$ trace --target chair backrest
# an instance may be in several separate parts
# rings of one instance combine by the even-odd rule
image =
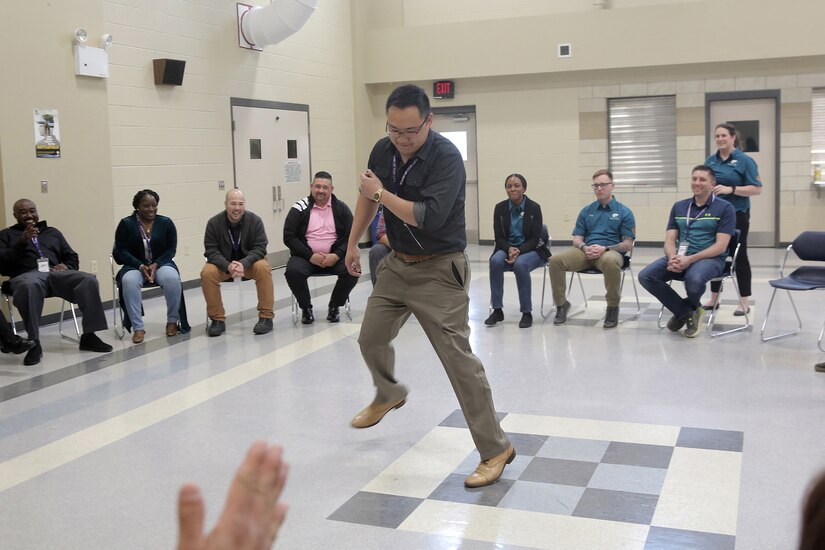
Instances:
[[[543,224],[539,242],[538,243],[537,248],[546,248],[547,253],[549,258],[552,254],[550,248],[551,243],[551,239],[547,225]]]
[[[825,232],[815,231],[805,231],[798,236],[792,243],[792,248],[795,254],[803,261],[825,261]]]

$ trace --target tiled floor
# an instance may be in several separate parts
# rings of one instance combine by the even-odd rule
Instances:
[[[694,340],[657,328],[658,306],[641,290],[642,316],[611,330],[602,330],[603,288],[597,276],[583,278],[589,307],[560,328],[538,316],[542,272],[533,272],[535,326],[521,331],[513,277],[505,278],[505,321],[492,329],[484,326],[489,300],[486,260],[491,248],[474,246],[468,250],[475,276],[470,287],[472,346],[484,363],[497,407],[518,454],[497,485],[475,490],[464,489],[463,480],[478,460],[447,378],[414,318],[396,341],[399,378],[412,389],[407,404],[372,429],[352,430],[349,418],[373,398],[373,388],[356,341],[370,287],[367,277],[352,293],[353,321],[293,326],[282,271],[273,272],[278,302],[273,334],[253,337],[255,294],[253,282],[223,289],[229,316],[226,336],[206,338],[203,300],[198,289],[186,292],[193,332],[173,338],[163,337],[162,301],[147,300],[147,341],[139,346],[102,334],[116,349],[109,355],[80,352],[51,326],[43,331],[44,361],[36,367],[23,367],[21,357],[0,357],[0,547],[6,549],[172,548],[176,542],[174,506],[178,486],[187,479],[201,483],[209,505],[207,522],[214,523],[232,472],[252,439],[263,438],[284,444],[291,471],[285,497],[291,508],[276,548],[523,550],[529,548],[699,548],[782,549],[795,547],[802,495],[811,477],[825,467],[825,375],[812,370],[823,356],[815,347],[825,301],[823,294],[803,294],[796,300],[805,324],[801,335],[761,344],[759,328],[783,251],[753,250],[755,330],[712,339],[707,333]],[[325,307],[333,281],[317,280],[315,308]],[[633,255],[636,273],[661,251],[641,248]],[[719,313],[721,324],[733,325],[731,293]],[[630,288],[626,286],[621,319],[636,312]],[[787,301],[778,303],[778,322],[793,321]]]
[[[470,531],[478,540],[546,549],[595,547],[599,540],[610,539],[612,548],[661,548],[663,538],[691,547],[734,549],[743,441],[742,432],[609,422],[584,422],[574,419],[513,414],[503,415],[502,427],[531,431],[507,433],[519,454],[496,485],[475,489],[464,488],[463,481],[480,460],[473,447],[460,410],[455,412],[330,516],[333,520],[454,537]],[[527,523],[558,525],[553,537],[539,528],[501,532],[501,524],[520,517]],[[440,470],[444,479],[423,499],[423,486],[415,481],[423,477],[430,478]],[[463,504],[445,516],[441,515],[445,503]],[[577,528],[587,525],[596,538],[582,537]],[[701,464],[703,483],[693,480],[697,463]],[[612,432],[618,440],[590,439]]]

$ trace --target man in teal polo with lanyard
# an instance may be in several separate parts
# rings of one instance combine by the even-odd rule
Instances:
[[[698,335],[700,319],[704,313],[700,300],[706,289],[707,282],[721,274],[723,270],[730,238],[735,232],[735,211],[731,204],[715,196],[712,192],[715,181],[713,169],[704,165],[699,165],[692,170],[691,185],[694,197],[676,202],[672,207],[667,227],[664,249],[665,256],[653,262],[640,272],[639,279],[642,286],[662,303],[673,314],[666,327],[676,333],[686,324],[685,337],[692,338]],[[675,279],[684,281],[687,298],[682,298],[668,282]]]
[[[600,169],[593,176],[591,186],[596,197],[595,201],[580,211],[573,233],[573,247],[551,256],[549,269],[554,302],[556,306],[554,325],[565,325],[571,304],[566,298],[566,273],[595,268],[603,273],[606,291],[607,309],[603,328],[613,328],[618,325],[619,305],[621,298],[621,270],[624,264],[624,255],[632,249],[635,233],[635,219],[631,210],[613,197],[614,184],[612,172]]]

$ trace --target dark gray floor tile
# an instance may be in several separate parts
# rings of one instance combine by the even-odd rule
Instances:
[[[735,546],[735,536],[710,533],[651,526],[644,550],[734,550]]]
[[[575,509],[585,489],[581,487],[524,481],[519,480],[515,482],[499,504],[499,508],[506,508],[562,515],[571,515]]]
[[[673,447],[667,446],[642,444],[619,442],[610,442],[610,444],[602,459],[602,463],[619,464],[634,466],[640,466],[652,468],[660,468],[664,469],[668,468],[673,451]]]
[[[535,456],[545,443],[547,436],[533,434],[511,433],[506,433],[518,456]]]
[[[413,512],[424,499],[376,493],[365,492],[361,491],[356,494],[329,516],[327,519],[345,522],[391,528],[395,529]]]
[[[587,488],[584,492],[572,516],[641,524],[647,525],[651,522],[659,496],[617,491]]]
[[[492,485],[471,489],[464,486],[465,475],[451,474],[430,494],[429,499],[452,502],[489,506],[496,507],[513,484],[514,480],[500,479]]]
[[[743,450],[744,433],[740,431],[733,431],[686,427],[682,427],[676,445],[680,447],[684,447],[739,452]]]
[[[586,487],[597,467],[597,463],[578,461],[536,457],[531,462],[520,477],[519,480]]]

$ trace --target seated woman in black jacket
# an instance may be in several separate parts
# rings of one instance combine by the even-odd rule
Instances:
[[[176,227],[170,218],[156,214],[160,195],[146,188],[135,195],[133,201],[134,213],[122,219],[117,227],[113,255],[116,262],[123,265],[117,276],[121,297],[121,306],[124,312],[124,329],[134,328],[132,341],[137,344],[143,342],[145,335],[141,295],[141,288],[147,284],[156,284],[162,288],[167,304],[166,336],[174,336],[179,332],[189,332],[190,328],[187,322],[179,271],[173,260],[176,251],[177,239]]]
[[[543,266],[550,254],[546,236],[542,236],[543,222],[540,204],[528,199],[525,194],[527,183],[525,177],[519,174],[512,174],[505,179],[505,188],[509,199],[497,204],[494,210],[493,220],[495,241],[495,249],[489,261],[489,276],[490,280],[492,313],[485,321],[485,325],[492,326],[504,319],[503,310],[503,288],[505,271],[513,271],[516,279],[522,316],[519,325],[520,329],[532,326],[531,278],[530,271]]]

